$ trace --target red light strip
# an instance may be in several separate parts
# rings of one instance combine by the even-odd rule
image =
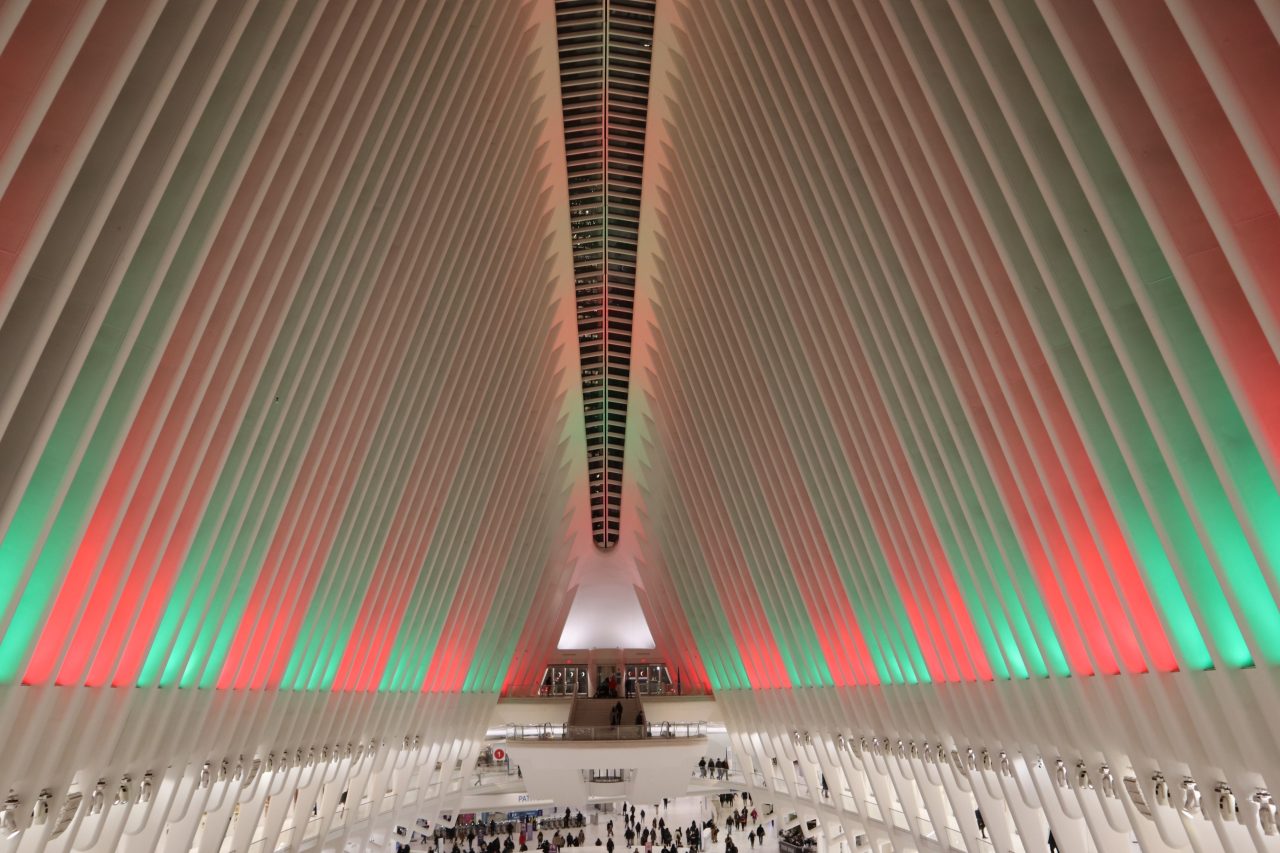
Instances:
[[[750,572],[722,501],[716,497],[689,515],[688,522],[694,527],[705,567],[717,591],[717,596],[751,686],[756,689],[787,687],[791,684],[755,587],[750,581]],[[656,333],[654,382],[656,389],[655,408],[668,413],[668,418],[662,418],[664,431],[670,431],[670,441],[667,447],[675,466],[708,474],[706,454],[702,447],[701,439],[683,426],[690,416],[682,402],[683,398],[668,382],[675,374],[663,367],[667,357],[660,330]]]

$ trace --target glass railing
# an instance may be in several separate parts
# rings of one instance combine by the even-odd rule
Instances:
[[[583,781],[590,783],[620,783],[634,780],[636,771],[628,769],[592,769],[582,771]]]
[[[632,698],[619,695],[606,697],[598,696],[584,692],[569,692],[563,689],[557,693],[555,686],[543,685],[532,686],[522,685],[507,688],[502,694],[503,698],[545,698],[562,700],[580,698]],[[685,697],[709,697],[714,695],[711,691],[690,687],[664,684],[660,687],[650,687],[636,690],[634,696],[641,699],[684,696]]]
[[[533,725],[510,724],[506,728],[506,738],[518,740],[571,740],[588,741],[637,740],[649,738],[674,738],[705,737],[707,733],[707,722],[686,723],[659,722],[628,726],[576,726],[548,723]]]

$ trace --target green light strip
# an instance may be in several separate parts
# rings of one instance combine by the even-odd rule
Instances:
[[[1015,257],[1015,283],[1022,287],[1044,337],[1065,343],[1054,349],[1075,403],[1083,408],[1099,398],[1113,421],[1122,424],[1129,457],[1175,555],[1195,592],[1195,599],[1226,663],[1246,667],[1253,661],[1210,561],[1215,554],[1262,648],[1276,648],[1280,640],[1280,618],[1245,539],[1144,319],[1136,314],[1124,287],[1106,286],[1104,293],[1111,301],[1105,308],[1116,329],[1115,343],[1099,318],[1019,150],[1002,123],[983,123],[995,149],[995,160],[1007,171],[1013,196],[1024,210],[1024,222],[1054,273],[1050,291],[1019,241],[1008,239],[1006,249]],[[1017,235],[1017,213],[1005,210],[993,186],[984,185],[989,207],[1007,220],[998,233]],[[1093,275],[1104,283],[1118,278],[1113,259],[1097,248]],[[1119,343],[1141,379],[1141,393],[1150,410],[1145,412],[1134,387],[1126,379],[1125,366],[1114,346]],[[985,97],[974,95],[977,107],[989,113],[998,108]],[[1069,197],[1078,190],[1071,185],[1054,187],[1056,193]],[[1200,540],[1192,513],[1198,515],[1207,541]],[[1169,445],[1163,449],[1152,428],[1157,427]],[[1047,140],[1039,156],[1048,156],[1055,150]],[[1181,493],[1175,476],[1180,476],[1187,488]],[[983,88],[975,81],[968,87],[981,93]],[[1069,331],[1077,336],[1068,347]],[[984,175],[986,185],[995,177]]]
[[[98,495],[171,329],[193,283],[195,268],[205,253],[243,162],[244,151],[256,136],[257,125],[282,72],[283,63],[263,68],[255,96],[246,106],[236,100],[273,34],[274,9],[255,14],[205,109],[150,222],[133,261],[125,275],[37,467],[33,481],[0,548],[0,570],[16,576],[30,559],[44,521],[54,515],[57,487],[90,425],[94,428],[13,619],[0,642],[0,683],[14,680]],[[276,50],[287,57],[300,26],[296,25],[280,37]],[[179,232],[183,238],[167,269],[161,269],[165,249]],[[96,426],[90,414],[103,393],[110,394]],[[237,126],[223,152],[216,151],[225,127]],[[219,161],[206,187],[200,181],[216,155]],[[114,386],[108,381],[109,369],[125,358]],[[182,213],[199,194],[199,203],[189,221]],[[0,577],[0,591],[15,588],[8,577]],[[130,340],[130,329],[142,319],[136,338]],[[238,107],[245,110],[237,123]]]

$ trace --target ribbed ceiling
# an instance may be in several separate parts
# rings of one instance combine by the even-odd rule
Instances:
[[[1163,736],[1176,747],[1238,736],[1210,723],[1232,706],[1264,732],[1280,659],[1280,9],[1273,0],[11,0],[0,3],[0,773],[29,795],[73,775],[156,772],[192,785],[190,769],[241,754],[433,736],[423,767],[460,761],[500,692],[537,685],[583,575],[634,584],[658,649],[686,688],[713,687],[734,708],[737,738],[756,707],[779,715],[815,695],[910,718],[921,741],[1161,695]],[[1279,766],[1274,736],[1224,751],[1239,767]],[[1073,729],[1079,751],[1106,749],[1101,725]],[[575,14],[592,49],[565,64]],[[850,687],[841,691],[747,692],[746,688]],[[855,715],[831,699],[833,733]]]
[[[0,324],[0,682],[339,690],[498,690],[539,584],[563,584],[569,496],[566,407],[572,357],[554,333],[568,302],[558,263],[550,138],[529,6],[504,3],[334,3],[35,3],[18,20],[4,55],[3,137]]]
[[[1259,666],[1280,661],[1280,395],[1280,220],[1279,53],[1274,4],[1131,1],[711,3],[671,1],[671,42],[659,38],[652,123],[664,136],[648,157],[654,232],[647,263],[654,306],[642,392],[651,410],[642,429],[651,448],[640,476],[647,513],[645,562],[670,577],[714,686],[726,688],[1017,679]]]

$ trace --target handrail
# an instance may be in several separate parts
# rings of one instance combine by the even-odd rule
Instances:
[[[509,724],[505,727],[507,740],[569,740],[584,741],[637,740],[649,738],[686,738],[706,736],[708,724],[704,721],[689,723],[657,722],[628,726],[571,726],[567,724],[542,723],[534,725]]]
[[[550,686],[540,684],[532,686],[514,686],[503,691],[502,698],[518,699],[529,698],[565,699],[584,698],[627,698],[625,697],[600,697],[585,692],[571,693],[554,693]],[[673,684],[665,686],[660,690],[638,690],[635,698],[651,699],[679,697],[706,698],[715,696],[713,690],[684,686],[682,690]]]

